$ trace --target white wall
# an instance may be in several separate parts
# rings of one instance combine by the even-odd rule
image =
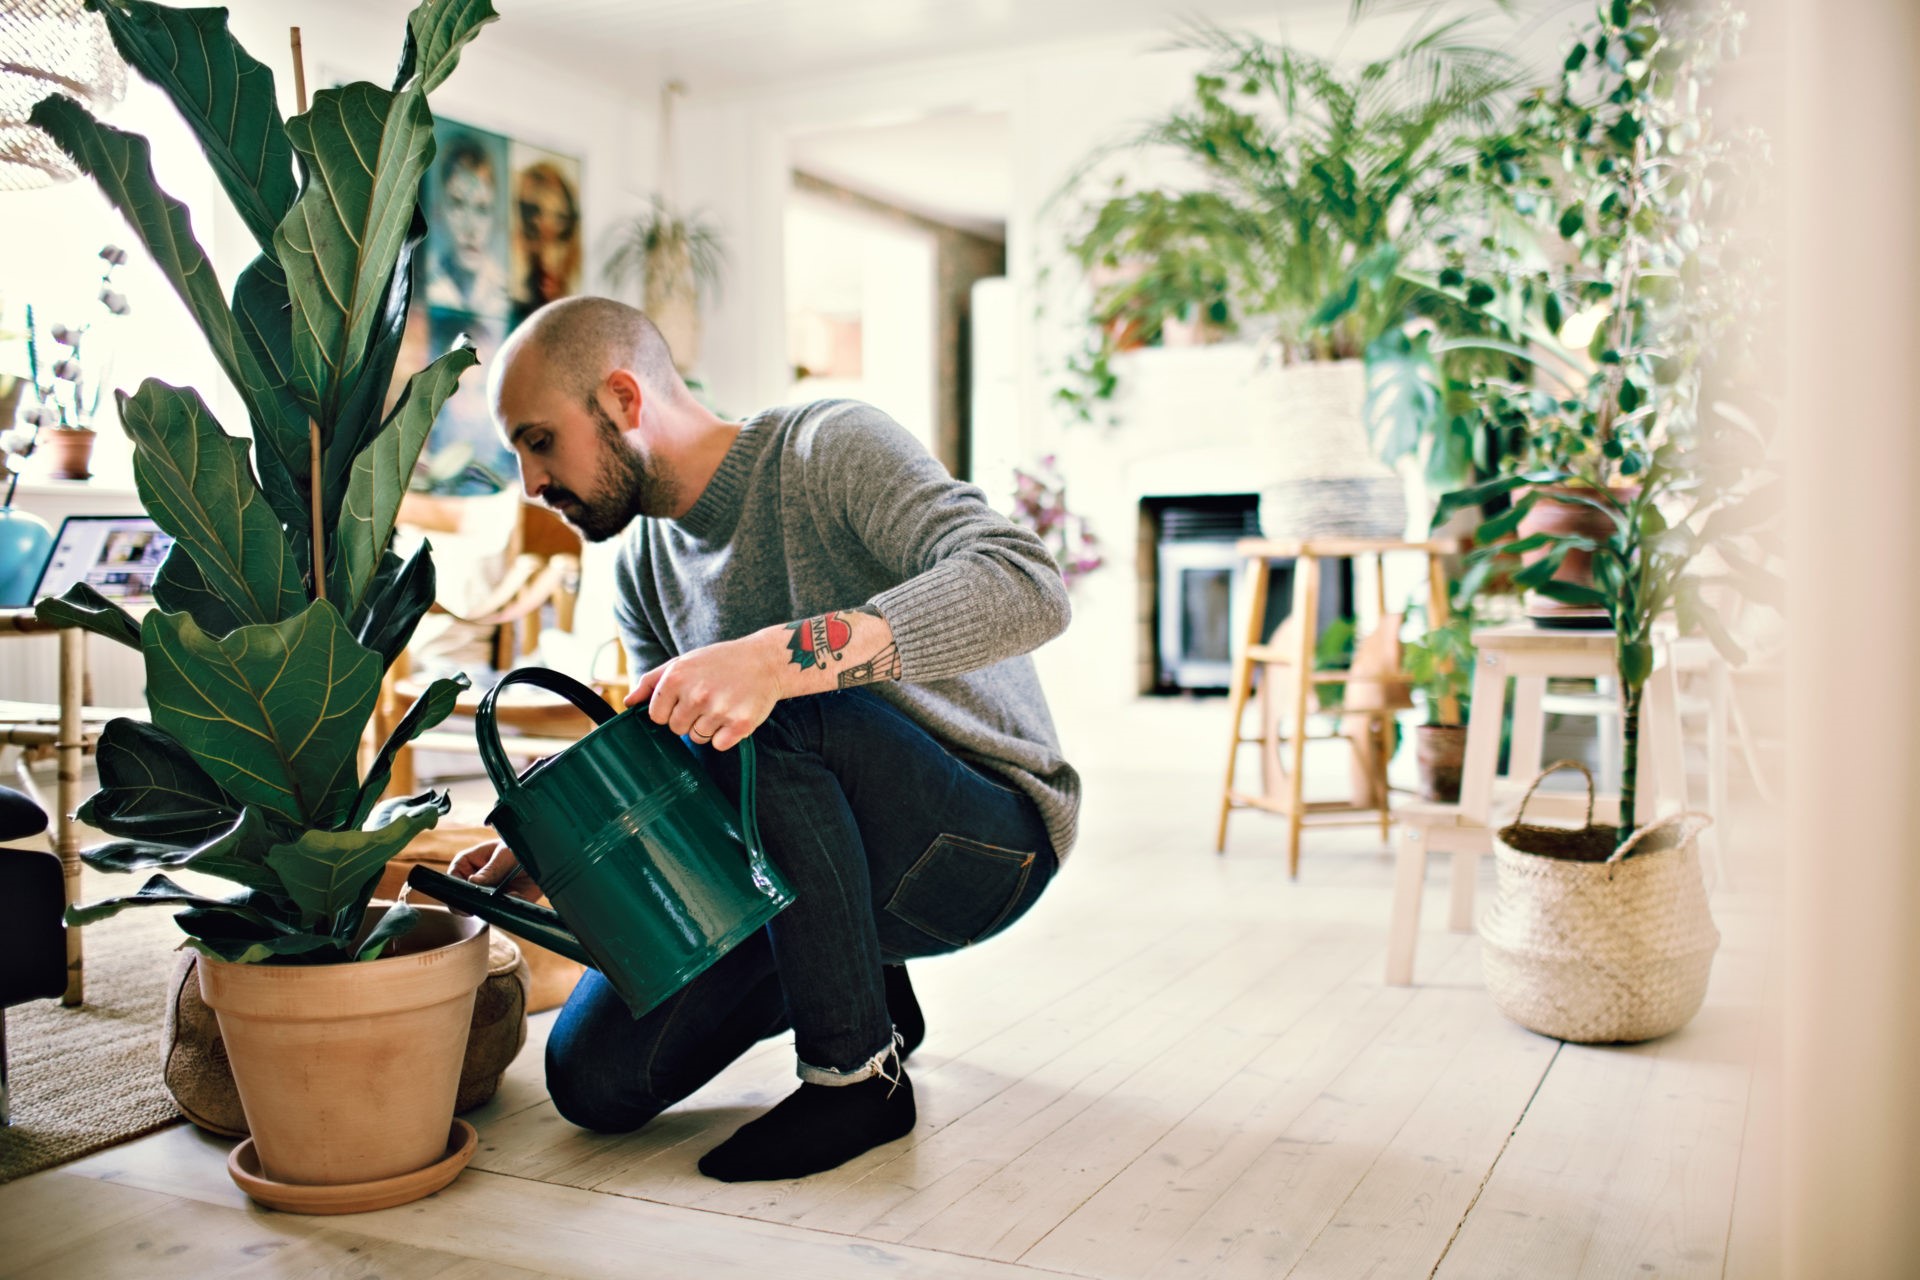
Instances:
[[[1068,635],[1040,655],[1051,697],[1102,700],[1132,697],[1135,596],[1133,502],[1125,474],[1129,464],[1165,451],[1191,425],[1178,417],[1106,430],[1066,423],[1050,401],[1064,359],[1080,342],[1084,299],[1075,270],[1062,253],[1061,209],[1047,204],[1088,154],[1185,94],[1197,57],[1163,50],[1170,33],[1160,29],[1029,49],[1012,56],[954,58],[896,66],[862,76],[781,84],[716,100],[690,95],[681,121],[682,189],[721,216],[735,250],[724,303],[707,314],[707,371],[721,405],[739,412],[784,394],[782,273],[777,260],[790,138],[823,130],[885,125],[955,111],[1004,112],[1010,120],[1013,190],[1006,237],[1017,357],[1012,429],[993,433],[997,442],[1010,441],[1030,461],[1054,452],[1075,505],[1087,504],[1108,555],[1108,566],[1076,588],[1076,620]],[[1331,0],[1285,7],[1285,38],[1307,47],[1332,51],[1346,29],[1347,3]],[[1399,39],[1404,19],[1376,21],[1346,51],[1356,57],[1375,54]],[[1545,21],[1523,40],[1526,50],[1555,47],[1566,20]],[[1282,35],[1278,22],[1254,27],[1269,37]]]

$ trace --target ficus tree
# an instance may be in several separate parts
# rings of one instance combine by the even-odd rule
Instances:
[[[118,401],[143,505],[175,542],[154,583],[156,607],[139,620],[83,584],[38,607],[42,618],[87,629],[142,653],[151,721],[113,719],[98,743],[99,787],[79,815],[115,839],[82,855],[97,869],[156,871],[136,893],[69,910],[69,923],[88,924],[132,905],[169,904],[196,950],[229,961],[329,962],[374,957],[418,920],[410,907],[391,909],[368,938],[356,938],[384,863],[449,809],[444,793],[381,802],[396,750],[450,713],[465,678],[435,680],[360,774],[357,750],[384,677],[434,598],[434,570],[426,545],[404,560],[390,546],[399,503],[434,418],[477,356],[463,342],[411,377],[391,412],[383,412],[411,299],[411,258],[426,233],[419,191],[435,150],[428,94],[445,80],[477,30],[497,16],[488,0],[422,0],[410,14],[393,86],[360,82],[321,90],[303,112],[283,119],[272,72],[229,35],[224,8],[177,9],[141,0],[90,0],[126,61],[172,99],[259,251],[228,291],[217,277],[184,206],[155,181],[147,139],[104,124],[67,97],[46,97],[31,114],[124,216],[200,327],[247,417],[245,435],[226,430],[199,392],[150,379]],[[226,896],[192,892],[163,873],[177,867],[222,878],[238,886]]]

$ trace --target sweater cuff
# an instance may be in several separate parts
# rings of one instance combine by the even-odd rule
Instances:
[[[902,681],[927,681],[955,677],[1005,658],[1010,638],[1003,619],[995,626],[996,614],[969,597],[970,575],[964,565],[948,561],[873,597],[869,603],[887,620],[900,657]]]

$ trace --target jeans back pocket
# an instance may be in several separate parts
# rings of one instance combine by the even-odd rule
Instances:
[[[886,910],[901,921],[953,948],[963,947],[991,935],[1008,920],[1009,915],[1022,900],[1036,854],[1002,848],[955,835],[939,836],[904,876],[886,905]]]

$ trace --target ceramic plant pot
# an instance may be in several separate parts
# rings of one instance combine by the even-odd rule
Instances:
[[[85,480],[91,477],[90,463],[97,436],[91,428],[46,429],[40,433],[39,442],[46,450],[50,458],[49,474],[53,479],[72,480]]]
[[[216,1012],[252,1140],[253,1172],[270,1183],[298,1187],[386,1183],[447,1160],[453,1113],[477,990],[488,972],[489,942],[486,922],[438,908],[422,908],[423,920],[385,956],[375,961],[326,965],[234,964],[204,957],[197,969],[202,998]],[[363,935],[389,908],[378,903],[368,910]]]
[[[1516,529],[1520,539],[1539,532],[1577,535],[1596,541],[1604,541],[1616,532],[1610,517],[1582,503],[1558,500],[1555,495],[1572,495],[1593,498],[1595,490],[1571,486],[1539,486],[1535,504]],[[1568,604],[1531,591],[1526,597],[1526,615],[1542,625],[1569,628],[1604,629],[1611,624],[1604,609]],[[1590,553],[1575,549],[1568,553],[1553,578],[1557,581],[1585,587],[1595,587]],[[1637,488],[1617,488],[1612,491],[1617,503],[1631,502],[1638,492]],[[1521,554],[1522,564],[1531,564],[1545,557],[1549,551],[1544,548]]]

